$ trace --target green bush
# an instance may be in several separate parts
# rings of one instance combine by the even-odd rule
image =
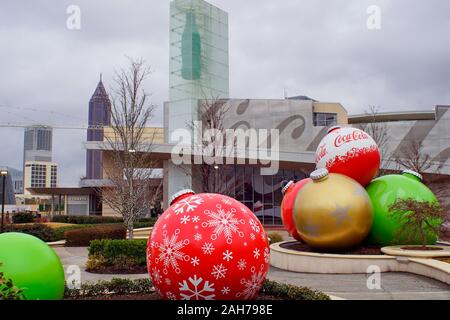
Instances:
[[[88,283],[82,283],[80,289],[69,289],[66,285],[65,294],[65,298],[72,298],[96,296],[100,295],[109,294],[115,294],[119,295],[139,293],[140,294],[150,294],[154,292],[154,288],[150,280],[151,279],[140,279],[134,280],[126,279],[114,278],[110,281],[100,281],[94,284]]]
[[[138,265],[145,266],[146,264],[146,253],[147,241],[143,239],[127,240],[112,240],[104,239],[102,240],[97,240],[91,241],[89,248],[89,255],[99,254],[106,258],[108,261],[113,262],[119,257],[123,256],[131,258],[135,260]]]
[[[25,300],[25,297],[22,290],[16,287],[11,279],[5,277],[3,272],[0,272],[0,300]],[[1,261],[0,263],[0,267],[2,265]]]
[[[18,213],[14,213],[12,216],[12,221],[14,224],[27,223],[31,223],[34,221],[34,217],[32,213],[30,212],[20,212]]]
[[[5,232],[19,232],[29,234],[34,236],[40,239],[45,242],[50,242],[55,241],[54,232],[51,228],[44,224],[38,223],[33,223],[35,224],[17,225],[13,225],[15,224],[5,226]]]
[[[91,216],[83,216],[65,215],[57,216],[52,217],[52,222],[64,223],[77,224],[106,224],[123,223],[123,219],[120,217]],[[136,228],[140,228],[144,227],[153,226],[157,219],[158,218],[143,218],[134,223]]]
[[[276,232],[272,232],[268,234],[268,236],[270,240],[270,244],[274,243],[281,242],[283,241],[283,237],[278,233]]]
[[[66,287],[65,294],[65,299],[75,299],[83,297],[90,297],[108,294],[122,295],[129,294],[153,294],[155,291],[150,279],[140,279],[134,280],[113,278],[111,281],[100,281],[94,284],[88,283],[83,283],[80,289],[70,289]],[[265,296],[272,297],[276,299],[287,300],[330,300],[329,296],[319,291],[312,290],[305,287],[299,287],[291,285],[281,284],[270,280],[266,280],[260,293],[260,296]]]
[[[261,295],[271,296],[283,299],[284,300],[330,300],[330,297],[322,292],[313,290],[306,287],[299,287],[291,285],[278,283],[270,280],[266,280],[261,291]]]
[[[65,232],[66,242],[66,246],[88,246],[92,240],[103,239],[125,239],[126,235],[126,228],[122,225],[107,225],[103,226],[98,226],[87,228],[71,230]]]
[[[83,225],[80,224],[78,225],[65,226],[54,228],[53,229],[54,237],[55,241],[63,240],[66,239],[65,234],[68,231],[72,230],[76,230],[95,227],[98,225],[89,225],[91,224]]]
[[[53,222],[63,223],[76,224],[104,224],[119,223],[123,223],[123,219],[119,217],[115,217],[93,216],[84,216],[66,215],[62,215],[60,216],[53,216],[52,221]]]

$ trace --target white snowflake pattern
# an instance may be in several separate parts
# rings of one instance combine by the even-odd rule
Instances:
[[[247,263],[245,259],[240,259],[238,262],[237,266],[240,271],[243,271],[246,267]]]
[[[241,212],[245,213],[246,215],[248,212],[248,208],[245,206],[241,206],[240,208]]]
[[[255,231],[257,233],[261,232],[260,231],[260,227],[256,221],[252,219],[251,220],[250,218],[249,223],[253,231]]]
[[[244,279],[246,278],[241,279],[240,283],[245,286],[243,291],[236,294],[236,297],[239,298],[244,295],[244,299],[251,299],[255,296],[262,286],[263,283],[265,279],[265,275],[263,271],[262,270],[258,271],[258,273],[255,272],[255,267],[252,267],[251,272],[252,270],[252,275],[250,279]]]
[[[191,263],[193,266],[197,266],[199,265],[199,261],[201,261],[197,258],[199,257],[193,257],[195,258],[191,258]]]
[[[267,246],[264,250],[264,259],[265,263],[269,263],[270,259],[270,250]]]
[[[194,240],[199,241],[202,239],[202,235],[198,233],[197,232],[194,236]]]
[[[216,240],[220,236],[223,234],[226,240],[227,244],[231,244],[233,239],[233,234],[236,233],[239,237],[244,238],[244,233],[239,230],[239,224],[245,224],[245,221],[242,219],[239,220],[235,215],[236,210],[233,208],[225,211],[219,203],[216,207],[217,207],[217,212],[206,210],[203,212],[211,218],[207,221],[202,223],[202,228],[210,227],[214,228],[211,237],[212,240]]]
[[[194,275],[194,277],[189,277],[187,282],[185,279],[182,283],[179,283],[179,287],[180,295],[183,300],[213,300],[215,297],[214,283],[209,284],[209,281],[205,281],[202,287],[199,286],[202,284],[203,278],[197,278],[197,275]]]
[[[152,270],[152,278],[155,283],[160,284],[162,283],[162,277],[160,271],[157,267],[154,267]]]
[[[251,233],[250,236],[251,240],[255,240],[256,238],[255,234],[253,233]]]
[[[172,282],[171,281],[169,278],[166,278],[165,281],[166,285],[171,285]]]
[[[188,216],[184,215],[180,220],[181,224],[188,224],[186,223],[190,221],[190,216]]]
[[[220,265],[214,265],[211,273],[215,278],[217,280],[221,278],[225,278],[226,277],[226,273],[228,269],[223,266],[223,264],[218,264]]]
[[[199,222],[200,218],[199,216],[195,216],[192,218],[192,222],[196,223]]]
[[[224,204],[229,205],[233,204],[232,203],[230,199],[226,198],[222,198],[222,200],[221,200]]]
[[[211,255],[215,249],[212,243],[206,243],[206,241],[202,247],[203,253],[206,255]]]
[[[233,259],[233,252],[232,252],[228,250],[227,250],[221,254],[223,254],[223,260],[226,260],[228,262]]]
[[[255,259],[259,259],[260,255],[260,250],[257,248],[256,247],[253,251],[253,255]]]
[[[163,227],[163,229],[166,229],[167,228],[167,224],[164,224]]]
[[[177,202],[173,205],[173,210],[175,213],[177,215],[181,213],[187,213],[195,210],[198,206],[202,204],[204,200],[199,196],[197,195],[192,195],[192,196],[182,199]]]
[[[160,252],[158,258],[155,259],[156,263],[163,262],[164,269],[163,270],[164,274],[167,274],[168,270],[166,270],[170,267],[175,270],[178,275],[181,271],[179,267],[179,260],[190,261],[190,256],[181,251],[185,247],[189,244],[189,239],[178,240],[178,236],[181,230],[177,229],[171,237],[167,237],[167,231],[162,232],[164,237],[163,242],[157,245],[158,249]]]
[[[225,295],[229,294],[230,292],[230,288],[228,287],[223,287],[223,289],[221,291],[222,294]]]
[[[166,295],[169,300],[177,300],[177,297],[171,292],[167,292],[167,293]]]
[[[171,217],[172,213],[168,211],[167,210],[164,214],[164,219],[167,220]]]

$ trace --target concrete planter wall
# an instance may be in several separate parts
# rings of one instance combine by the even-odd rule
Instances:
[[[432,259],[399,256],[383,255],[351,255],[329,254],[302,252],[287,249],[280,247],[282,243],[271,244],[271,265],[280,269],[297,272],[308,273],[339,274],[362,273],[374,272],[369,267],[377,266],[381,272],[409,272],[425,276],[450,284],[450,264]]]

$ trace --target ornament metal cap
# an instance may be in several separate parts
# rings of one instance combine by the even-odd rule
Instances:
[[[329,172],[326,168],[322,168],[314,171],[310,174],[310,178],[314,181],[318,181],[328,176]]]
[[[402,174],[408,174],[412,175],[416,177],[422,181],[423,181],[423,176],[419,173],[415,171],[411,170],[404,170],[403,169]]]
[[[184,189],[174,194],[170,199],[169,205],[172,205],[175,200],[181,196],[187,194],[192,193],[190,194],[195,194],[195,192],[191,189]]]
[[[292,181],[287,182],[287,184],[283,187],[281,191],[284,196],[285,192],[289,189],[288,188],[294,184],[294,181],[290,180]]]
[[[335,130],[342,128],[342,126],[332,126],[332,127],[328,129],[327,134],[328,134]]]

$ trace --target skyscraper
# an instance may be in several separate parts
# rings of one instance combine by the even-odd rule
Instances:
[[[24,139],[24,156],[23,163],[25,164],[26,161],[35,161],[52,162],[52,127],[36,125],[25,128]]]
[[[52,144],[53,132],[50,126],[36,125],[25,128],[24,137],[23,173],[23,183],[24,193],[28,194],[27,188],[44,187],[56,187],[57,183],[57,164],[52,162]]]
[[[89,102],[89,111],[88,120],[89,128],[87,131],[87,142],[98,141],[103,141],[104,135],[104,131],[103,127],[111,125],[111,103],[102,81],[102,77],[100,74],[100,80]],[[103,179],[103,155],[101,150],[96,150],[88,149],[86,153],[86,179],[83,184],[88,187],[91,186],[98,186],[98,181],[94,181]],[[100,197],[97,193],[94,193],[89,195],[89,214],[101,214],[102,210],[102,203]]]
[[[103,126],[109,126],[111,118],[111,103],[100,77],[100,80],[96,89],[89,102],[89,110],[88,123],[90,128],[87,131],[87,141],[103,141],[103,134],[104,136]],[[87,150],[86,157],[86,179],[102,179],[103,177],[102,170],[103,172],[102,163],[102,151],[98,150]]]

